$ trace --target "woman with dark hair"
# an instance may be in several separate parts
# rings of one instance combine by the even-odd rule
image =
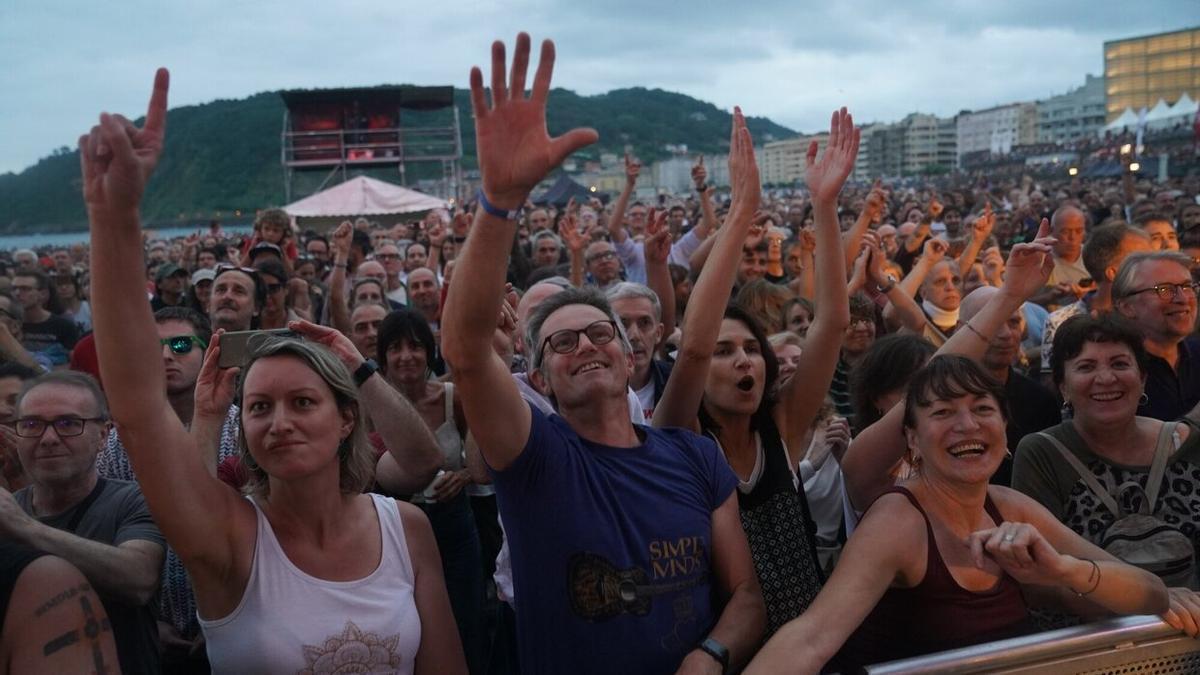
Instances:
[[[54,292],[62,309],[62,315],[74,321],[79,327],[81,333],[87,333],[91,331],[91,310],[90,303],[82,297],[82,290],[78,279],[73,273],[54,275]]]
[[[1081,611],[1096,610],[1125,614],[1157,613],[1167,609],[1167,592],[1161,581],[1147,572],[1121,562],[1075,534],[1035,501],[1013,490],[988,483],[1006,453],[1004,389],[976,363],[959,355],[937,356],[910,381],[904,403],[896,406],[884,421],[900,423],[907,446],[915,458],[916,474],[885,492],[865,514],[830,579],[809,610],[776,633],[747,668],[746,673],[817,672],[826,663],[841,672],[856,672],[864,666],[1024,634],[1032,629],[1026,599]]]
[[[936,349],[929,341],[920,336],[906,333],[889,335],[874,342],[851,372],[850,387],[857,432],[870,426],[882,418],[884,414],[902,400],[910,378],[923,367],[935,353]]]
[[[730,293],[753,219],[724,225],[694,289],[677,362],[654,415],[654,426],[681,426],[702,432],[715,439],[738,478],[738,506],[767,608],[767,636],[808,608],[823,582],[809,506],[787,449],[802,449],[824,401],[844,328],[849,321],[843,255],[823,255],[818,258],[819,295],[816,315],[795,372],[786,386],[777,389],[778,366],[775,355],[758,320],[737,304],[721,311]],[[820,251],[841,251],[835,201],[856,157],[859,136],[844,108],[833,116],[830,141],[820,161],[816,162],[816,143],[809,148],[807,178],[817,213],[816,241]]]
[[[410,401],[434,435],[443,457],[442,469],[431,483],[411,496],[411,502],[421,508],[429,518],[440,551],[447,588],[468,661],[474,671],[483,658],[483,583],[480,541],[466,488],[473,482],[467,466],[468,430],[460,399],[455,398],[454,383],[433,378],[435,341],[428,321],[417,311],[405,308],[390,312],[380,325],[377,339],[378,359],[387,381]]]
[[[1147,358],[1140,331],[1126,320],[1113,314],[1098,319],[1082,314],[1063,323],[1055,334],[1051,359],[1052,377],[1071,416],[1059,425],[1025,437],[1019,445],[1013,468],[1013,487],[1035,499],[1070,528],[1099,546],[1109,540],[1113,523],[1125,515],[1140,513],[1156,517],[1191,543],[1193,568],[1173,571],[1154,565],[1171,588],[1173,612],[1182,618],[1186,612],[1200,617],[1199,581],[1195,577],[1195,563],[1200,544],[1200,434],[1189,421],[1167,422],[1137,415],[1139,400],[1143,396]]]
[[[168,73],[159,69],[144,129],[118,116],[101,115],[101,123],[80,139],[84,192],[91,229],[96,344],[111,411],[153,518],[189,572],[213,672],[330,672],[337,669],[415,673],[467,672],[454,632],[434,536],[422,511],[397,500],[362,493],[373,478],[371,450],[363,441],[366,414],[393,443],[390,467],[381,459],[379,475],[394,489],[408,489],[429,479],[434,442],[409,405],[371,369],[347,338],[333,330],[300,321],[290,326],[307,338],[251,340],[249,361],[243,368],[219,370],[220,335],[214,337],[198,378],[194,425],[226,416],[231,399],[239,404],[241,453],[252,477],[248,495],[240,495],[215,476],[213,452],[185,427],[168,403],[161,346],[148,303],[128,300],[144,296],[139,205],[162,146],[167,106]]]

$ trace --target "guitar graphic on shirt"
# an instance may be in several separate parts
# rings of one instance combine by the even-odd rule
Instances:
[[[582,552],[571,555],[568,580],[571,606],[574,613],[584,619],[596,621],[609,619],[624,614],[643,616],[649,614],[654,596],[683,590],[702,582],[707,577],[706,573],[676,582],[660,584],[652,584],[647,574],[640,566],[622,569],[597,554]]]

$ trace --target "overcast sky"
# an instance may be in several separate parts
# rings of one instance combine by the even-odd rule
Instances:
[[[1028,0],[880,0],[728,2],[648,0],[507,0],[503,3],[462,0],[330,0],[313,4],[291,0],[228,2],[0,0],[0,172],[19,171],[61,145],[72,145],[102,110],[142,115],[156,65],[172,70],[171,107],[246,96],[265,90],[406,83],[466,85],[471,64],[485,64],[491,39],[511,40],[518,30],[555,39],[559,50],[555,85],[590,94],[630,86],[661,87],[772,119],[802,132],[821,129],[835,106],[848,105],[858,121],[893,121],[914,110],[942,114],[1062,93],[1083,83],[1085,73],[1103,74],[1103,41],[1200,25],[1198,0],[1139,0],[1135,2]]]

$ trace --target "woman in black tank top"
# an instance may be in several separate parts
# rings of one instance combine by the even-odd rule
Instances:
[[[845,673],[866,665],[1008,637],[1028,631],[1026,598],[1077,611],[1106,611],[1119,614],[1149,614],[1167,611],[1167,589],[1156,576],[1115,559],[1069,530],[1031,498],[988,482],[1006,453],[1004,389],[975,362],[960,356],[937,356],[911,380],[905,402],[880,422],[902,420],[903,432],[913,456],[915,475],[877,498],[849,541],[830,581],[806,613],[780,630],[765,646],[746,673],[816,672],[826,663]]]

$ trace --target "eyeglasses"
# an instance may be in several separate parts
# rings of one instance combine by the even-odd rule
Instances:
[[[614,251],[606,251],[598,253],[592,255],[587,258],[587,262],[604,261],[615,259],[616,255]]]
[[[1178,294],[1184,297],[1197,295],[1197,291],[1200,286],[1196,281],[1191,282],[1177,283],[1162,283],[1154,286],[1133,291],[1126,294],[1125,297],[1130,297],[1153,290],[1159,299],[1165,301],[1172,300]]]
[[[615,322],[608,320],[598,320],[581,329],[566,329],[557,331],[548,336],[543,342],[539,351],[544,350],[548,344],[555,353],[564,354],[570,354],[578,348],[580,334],[584,334],[593,345],[598,346],[609,343],[616,337],[617,329]]]
[[[192,351],[193,345],[197,345],[202,349],[207,349],[207,344],[197,336],[193,335],[181,335],[164,338],[160,338],[160,345],[168,345],[173,354],[180,355],[186,355]]]
[[[17,435],[24,438],[41,438],[48,426],[53,426],[56,433],[59,437],[74,437],[83,433],[86,423],[90,421],[95,422],[105,421],[102,417],[83,418],[70,416],[64,416],[51,420],[29,417],[17,419],[14,424]]]
[[[258,274],[258,270],[251,267],[238,266],[227,263],[220,263],[215,268],[216,276],[228,271],[240,271],[257,279]]]

